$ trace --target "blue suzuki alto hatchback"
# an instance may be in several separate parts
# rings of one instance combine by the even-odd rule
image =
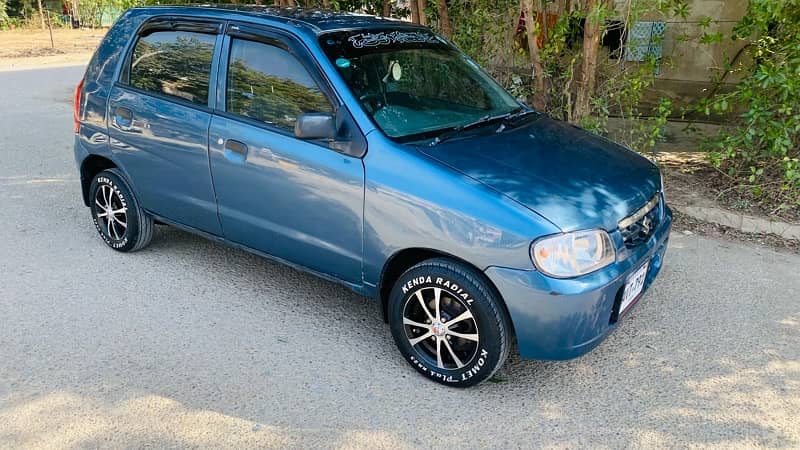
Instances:
[[[648,289],[661,268],[672,220],[657,167],[645,158],[610,141],[545,116],[519,103],[458,49],[428,29],[403,22],[362,15],[273,8],[151,7],[128,10],[112,27],[94,55],[75,94],[75,157],[80,170],[83,197],[102,239],[115,251],[134,252],[149,244],[155,223],[172,225],[268,257],[337,282],[378,301],[402,356],[421,374],[445,385],[467,387],[489,379],[505,361],[514,340],[523,358],[569,359],[586,353],[601,342]]]

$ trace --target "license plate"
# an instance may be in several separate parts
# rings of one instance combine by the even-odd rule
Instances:
[[[624,289],[623,296],[620,306],[619,313],[622,314],[641,293],[643,289],[649,266],[649,262],[647,262],[629,277]]]

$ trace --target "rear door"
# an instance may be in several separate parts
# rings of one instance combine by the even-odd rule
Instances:
[[[149,22],[140,31],[124,63],[118,82],[114,85],[108,103],[109,133],[112,152],[131,178],[137,195],[146,209],[167,219],[213,234],[221,234],[208,157],[208,131],[214,99],[211,95],[218,54],[221,44],[222,23],[176,18],[164,18]]]
[[[326,113],[335,115],[337,121],[351,124],[355,142],[363,138],[349,115],[333,94],[302,45],[288,36],[261,28],[255,29],[233,24],[225,41],[218,85],[220,100],[211,123],[210,136],[211,166],[224,235],[228,239],[343,281],[355,284],[361,284],[364,182],[364,168],[360,157],[338,149],[335,142],[297,139],[293,132],[297,117],[304,113]]]

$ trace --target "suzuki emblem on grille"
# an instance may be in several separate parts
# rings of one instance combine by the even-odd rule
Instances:
[[[649,234],[652,223],[651,219],[649,217],[645,216],[642,221],[642,230],[645,234]]]
[[[645,205],[636,211],[634,213],[618,222],[618,226],[620,230],[627,228],[643,218],[659,204],[660,198],[660,193],[657,192]],[[652,219],[649,219],[648,230],[652,227]]]

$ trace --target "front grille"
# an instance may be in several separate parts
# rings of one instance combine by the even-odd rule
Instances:
[[[661,218],[660,211],[660,193],[656,193],[644,206],[618,223],[619,229],[623,238],[624,243],[627,248],[633,248],[646,242],[650,237],[658,226]]]

